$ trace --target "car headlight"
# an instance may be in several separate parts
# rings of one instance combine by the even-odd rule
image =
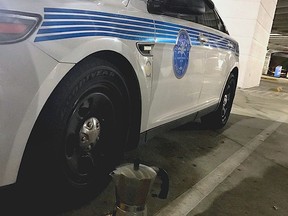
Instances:
[[[42,20],[41,16],[37,14],[33,14],[20,12],[5,10],[0,10],[0,44],[6,44],[19,42],[24,40],[32,34]]]

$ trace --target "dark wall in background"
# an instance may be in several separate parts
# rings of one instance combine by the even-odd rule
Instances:
[[[277,67],[279,65],[283,66],[283,69],[288,69],[288,55],[283,53],[273,53],[271,57],[270,63],[269,65],[269,69],[270,69],[274,70],[276,66]]]

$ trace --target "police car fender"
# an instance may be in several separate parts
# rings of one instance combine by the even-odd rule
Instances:
[[[93,53],[98,53],[102,51],[109,51],[117,53],[123,56],[132,66],[138,79],[141,91],[142,109],[142,114],[141,131],[147,130],[147,122],[151,89],[151,83],[152,75],[147,73],[146,68],[150,61],[150,72],[152,69],[152,56],[144,56],[139,53],[136,42],[150,42],[154,43],[154,33],[140,35],[139,31],[133,31],[141,28],[141,25],[147,25],[153,33],[154,24],[151,15],[146,15],[151,19],[128,15],[131,8],[126,8],[128,1],[119,1],[111,4],[110,1],[101,5],[101,11],[88,9],[96,5],[93,3],[90,7],[86,5],[81,5],[76,7],[72,4],[66,5],[65,9],[62,5],[58,7],[47,7],[43,8],[43,22],[39,29],[31,39],[33,44],[58,61],[64,63],[71,63],[75,64]],[[127,15],[119,14],[119,5],[124,9],[120,13],[128,13]],[[71,19],[80,19],[80,22],[71,21]],[[125,30],[117,29],[119,28],[129,28]],[[101,12],[106,9],[109,12]],[[77,39],[77,43],[73,42]],[[86,27],[87,24],[91,27]]]

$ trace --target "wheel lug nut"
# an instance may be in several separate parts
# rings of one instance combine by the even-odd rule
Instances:
[[[81,137],[81,141],[84,142],[86,142],[88,140],[86,136],[85,135]]]
[[[87,128],[90,129],[92,129],[93,125],[93,123],[92,122],[88,122],[87,124]]]

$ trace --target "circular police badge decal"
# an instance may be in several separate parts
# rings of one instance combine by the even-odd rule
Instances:
[[[180,32],[179,32],[176,45],[174,47],[174,70],[175,76],[179,79],[181,79],[185,74],[187,70],[189,62],[189,55],[191,47],[191,43],[189,35],[186,30],[180,30]]]

